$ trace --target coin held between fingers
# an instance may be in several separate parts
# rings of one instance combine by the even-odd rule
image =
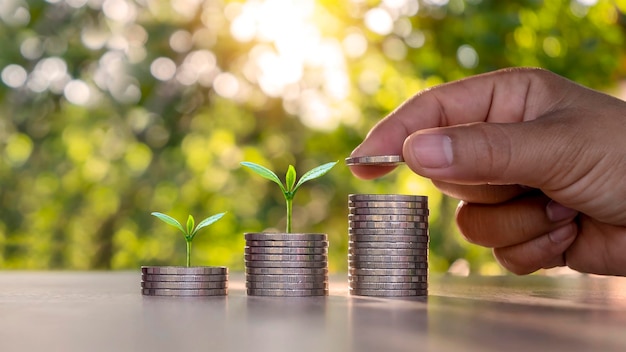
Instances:
[[[404,158],[400,155],[377,155],[375,156],[369,156],[349,157],[345,159],[346,164],[351,166],[354,165],[364,165],[387,166],[395,166],[404,163]]]

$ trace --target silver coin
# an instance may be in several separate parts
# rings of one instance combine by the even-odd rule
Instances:
[[[253,289],[247,288],[247,294],[251,296],[263,296],[286,297],[296,297],[319,296],[324,296],[328,295],[328,289],[313,289],[291,290],[269,289]]]
[[[141,270],[143,274],[155,274],[178,275],[228,275],[228,267],[191,267],[169,266],[142,266]]]
[[[428,282],[428,275],[395,276],[383,275],[348,275],[349,282],[367,282],[380,283],[384,282],[387,283],[406,282],[410,282],[421,283]]]
[[[374,235],[385,235],[389,236],[393,235],[408,236],[425,237],[429,236],[428,229],[408,229],[396,228],[398,229],[390,228],[354,228],[348,227],[349,234],[359,235],[363,234]]]
[[[404,163],[404,158],[400,155],[379,155],[377,156],[370,156],[350,157],[346,158],[345,161],[347,165],[365,165],[388,166],[393,166],[398,165]]]
[[[348,198],[348,202],[361,202],[384,203],[394,203],[399,202],[414,203],[426,205],[428,204],[428,197],[424,196],[399,195],[391,194],[380,194],[362,195],[356,194],[358,195],[350,195]]]
[[[423,290],[428,288],[428,282],[416,283],[391,283],[363,282],[349,281],[349,287],[353,289],[365,289],[388,290]]]
[[[423,249],[428,250],[429,246],[428,242],[372,242],[352,241],[348,242],[349,249],[355,249],[353,250],[364,249]]]
[[[285,247],[290,248],[294,247],[303,248],[310,248],[308,247],[317,248],[326,248],[329,246],[329,242],[327,240],[321,241],[280,241],[250,240],[246,240],[246,245],[250,247]]]
[[[263,267],[259,268],[255,267],[250,267],[246,266],[245,271],[247,275],[328,275],[328,267],[318,268],[307,268],[297,267],[293,268],[283,267],[270,267],[272,268]]]
[[[417,296],[428,296],[428,289],[406,290],[384,290],[362,289],[350,289],[349,292],[353,295],[365,296],[382,297],[394,297]]]
[[[372,215],[376,214],[381,215],[402,215],[425,216],[429,216],[429,209],[425,208],[390,208],[384,207],[376,208],[348,207],[348,214],[363,215]]]
[[[245,233],[244,236],[245,240],[262,241],[327,241],[327,234],[303,233]]]
[[[386,221],[388,222],[365,221],[349,221],[349,229],[383,229],[387,230],[392,229],[428,229],[428,223],[424,222],[394,222]]]
[[[422,229],[370,229],[362,228],[358,229],[348,228],[348,235],[356,237],[363,235],[386,236],[389,238],[396,238],[392,241],[398,241],[398,238],[403,237],[412,237],[416,239],[424,240],[429,238],[428,230]]]
[[[427,236],[413,236],[391,235],[379,235],[357,234],[349,234],[349,240],[355,242],[413,242],[428,243],[429,239]]]
[[[428,263],[406,262],[396,262],[392,263],[384,262],[374,262],[352,261],[348,261],[349,268],[360,269],[415,269],[428,269]]]
[[[270,254],[293,255],[295,254],[302,255],[323,254],[326,255],[328,254],[328,247],[266,247],[248,246],[244,246],[244,253],[249,254]]]
[[[367,215],[363,214],[359,215],[349,214],[347,219],[352,222],[409,222],[428,223],[428,216],[412,215],[393,215],[389,214],[385,215],[375,214],[369,214]]]
[[[428,196],[412,195],[388,194],[349,194],[347,199],[354,201],[399,201],[422,202],[428,202]]]
[[[316,282],[314,283],[324,282],[328,282],[328,274],[310,275],[277,275],[255,274],[257,275],[250,274],[246,274],[246,281],[255,282],[272,282],[295,283],[309,283]]]
[[[179,274],[181,275],[153,274],[142,274],[142,281],[169,282],[205,282],[228,281],[228,275],[220,275],[216,274],[208,275],[187,275]]]
[[[288,261],[245,261],[245,266],[249,268],[326,268],[328,264],[327,261],[302,261],[298,262]]]
[[[141,287],[149,289],[176,289],[180,290],[195,289],[223,289],[228,287],[228,282],[223,281],[221,282],[217,281],[209,282],[165,282],[145,281],[141,283]]]
[[[348,254],[348,260],[354,262],[385,262],[389,263],[406,262],[428,262],[428,256],[416,255],[396,255],[392,256],[382,255],[356,255]]]
[[[307,290],[318,289],[328,289],[328,282],[313,282],[295,283],[273,282],[251,281],[246,281],[246,288],[251,289],[269,289],[292,290],[302,290],[309,289]]]
[[[391,208],[414,209],[428,209],[428,204],[421,202],[392,201],[348,201],[348,207],[365,208]]]
[[[370,276],[424,276],[428,275],[428,269],[426,268],[396,269],[383,269],[361,268],[348,268],[349,275]]]
[[[359,256],[400,256],[404,255],[415,256],[428,256],[428,249],[411,249],[403,248],[399,249],[393,248],[352,248],[348,247],[348,255]]]
[[[313,254],[309,255],[269,254],[244,254],[244,259],[249,262],[254,261],[269,261],[292,262],[313,262],[328,261],[328,255],[317,255]]]
[[[153,296],[223,296],[228,294],[228,289],[224,288],[224,289],[170,289],[147,289],[146,288],[142,289],[142,295]]]

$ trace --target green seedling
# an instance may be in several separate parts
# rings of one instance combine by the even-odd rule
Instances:
[[[295,168],[291,165],[289,165],[285,178],[285,184],[283,184],[277,175],[272,171],[260,165],[250,162],[241,162],[241,165],[247,167],[257,174],[267,179],[276,183],[280,188],[286,201],[287,215],[286,233],[292,233],[292,209],[293,199],[298,189],[306,182],[320,177],[327,173],[337,162],[330,162],[314,168],[307,172],[296,182],[296,173]]]
[[[201,221],[198,225],[194,227],[194,218],[190,214],[187,220],[186,227],[184,227],[175,219],[165,214],[157,212],[152,212],[151,214],[166,223],[179,229],[183,234],[185,238],[186,242],[186,266],[189,267],[191,266],[191,252],[192,242],[195,236],[199,230],[212,224],[222,218],[226,213],[220,213],[207,218]]]

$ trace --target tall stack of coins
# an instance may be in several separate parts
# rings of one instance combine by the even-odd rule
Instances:
[[[426,296],[428,292],[428,202],[426,196],[359,194],[350,194],[349,199],[349,252],[348,256],[350,293],[354,295],[390,297],[397,296]]]
[[[245,233],[246,242],[244,258],[245,262],[247,294],[253,296],[323,296],[328,295],[328,243],[327,234],[287,233]]]
[[[142,276],[141,287],[143,295],[152,296],[223,296],[228,294],[228,267],[187,267],[165,266],[142,266]]]

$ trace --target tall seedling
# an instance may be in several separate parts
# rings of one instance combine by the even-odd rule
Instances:
[[[241,165],[247,167],[255,173],[277,184],[280,188],[286,201],[287,215],[286,233],[292,233],[292,206],[294,197],[298,189],[306,182],[320,177],[327,173],[338,162],[330,162],[314,168],[307,172],[296,182],[296,173],[295,168],[290,164],[285,176],[285,183],[283,184],[277,175],[272,171],[260,165],[250,162],[241,162]]]
[[[166,223],[179,229],[183,234],[185,238],[186,242],[186,266],[189,267],[191,266],[191,252],[192,242],[196,235],[198,231],[203,228],[212,224],[222,218],[226,213],[220,213],[207,218],[201,221],[198,225],[194,227],[194,220],[193,216],[189,215],[187,220],[186,227],[184,227],[175,219],[168,215],[162,213],[156,212],[152,212],[151,214]]]

